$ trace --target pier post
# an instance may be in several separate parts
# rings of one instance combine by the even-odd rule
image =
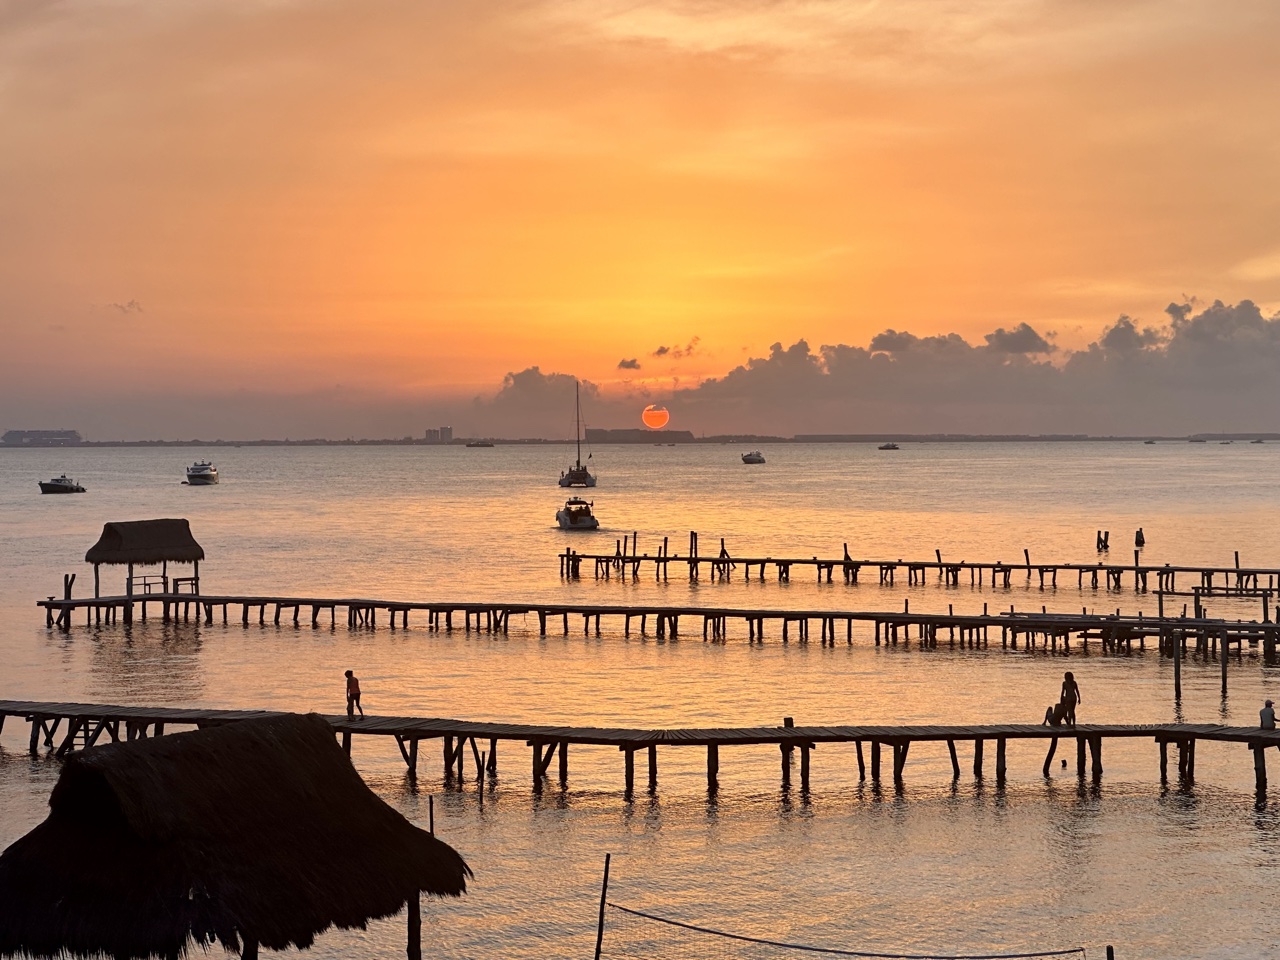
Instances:
[[[1221,674],[1221,696],[1225,699],[1228,694],[1227,667],[1228,661],[1228,645],[1226,632],[1224,630],[1219,638],[1220,652]]]
[[[863,742],[860,740],[856,740],[856,750],[860,782],[865,781],[866,777],[865,763],[863,749]]]
[[[624,754],[624,787],[625,793],[628,797],[632,795],[634,791],[634,764],[635,750],[624,746],[620,748]]]
[[[980,780],[983,776],[983,763],[984,741],[980,738],[975,740],[973,767],[974,776]]]
[[[715,791],[718,786],[718,771],[719,767],[718,752],[718,745],[714,744],[709,744],[707,748],[707,785],[709,791]]]
[[[414,890],[407,900],[407,960],[422,960],[421,935],[422,921],[420,899],[420,891]]]
[[[1267,789],[1267,775],[1265,757],[1266,746],[1261,744],[1253,744],[1252,746],[1254,757],[1256,788],[1259,793],[1265,793]]]
[[[997,747],[996,776],[998,781],[1002,781],[1005,777],[1006,773],[1006,749],[1007,739],[1002,737],[997,739]]]
[[[1159,740],[1160,764],[1160,778],[1162,784],[1167,783],[1168,759],[1167,741]]]
[[[1099,777],[1103,774],[1102,757],[1102,738],[1099,734],[1088,737],[1089,746],[1092,757],[1092,765],[1091,772],[1094,777]]]
[[[650,744],[648,747],[648,786],[651,793],[656,792],[658,779],[657,752],[656,744]]]
[[[1180,702],[1182,696],[1181,673],[1182,647],[1184,634],[1180,631],[1171,631],[1173,636],[1174,648],[1174,687],[1175,701]]]
[[[810,756],[813,745],[805,743],[800,745],[801,759],[801,789],[803,793],[808,794],[810,786]]]
[[[880,784],[881,743],[877,739],[871,742],[871,777],[874,784]]]
[[[1077,736],[1076,740],[1077,750],[1077,775],[1082,778],[1086,775],[1086,738],[1082,736]]]
[[[567,786],[568,772],[568,745],[567,741],[561,741],[558,746],[558,750],[559,782],[562,787]]]
[[[961,772],[954,740],[949,739],[947,742],[953,775],[953,779],[959,780]]]
[[[351,748],[352,736],[350,731],[343,731],[342,736],[342,748],[349,758],[351,754]]]

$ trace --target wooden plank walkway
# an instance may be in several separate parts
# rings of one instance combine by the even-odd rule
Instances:
[[[807,793],[811,782],[811,754],[819,744],[855,744],[860,781],[869,777],[864,745],[870,748],[870,781],[880,783],[883,747],[892,750],[892,779],[901,784],[909,750],[917,743],[947,743],[954,779],[962,776],[956,743],[972,743],[973,776],[984,776],[984,744],[994,741],[996,780],[1007,777],[1009,741],[1050,741],[1040,772],[1047,777],[1060,739],[1076,740],[1076,774],[1102,777],[1102,742],[1117,739],[1149,739],[1158,745],[1161,782],[1168,781],[1168,745],[1177,749],[1178,777],[1193,782],[1198,741],[1243,744],[1253,753],[1256,789],[1265,793],[1267,786],[1265,750],[1280,746],[1280,731],[1212,724],[1082,725],[1072,727],[1019,724],[793,726],[788,717],[782,726],[737,728],[615,728],[555,726],[403,716],[372,716],[350,719],[343,715],[325,716],[349,754],[353,736],[394,738],[412,776],[417,774],[420,742],[441,739],[444,779],[462,784],[466,776],[466,749],[469,745],[478,782],[496,774],[499,741],[515,742],[531,748],[533,787],[541,790],[551,763],[558,756],[561,785],[567,782],[569,746],[610,746],[624,754],[624,790],[629,796],[634,789],[634,759],[637,752],[647,753],[650,791],[658,786],[658,748],[705,748],[708,790],[717,789],[720,747],[776,746],[781,752],[782,784],[790,786],[794,754],[800,754],[800,786]],[[166,707],[0,700],[0,731],[7,716],[30,722],[29,750],[36,755],[43,743],[59,756],[103,742],[139,739],[161,735],[174,726],[204,727],[281,714],[276,711]]]
[[[1121,592],[1130,581],[1135,592],[1147,592],[1153,582],[1156,592],[1176,592],[1178,575],[1195,580],[1198,587],[1263,598],[1264,605],[1280,591],[1280,567],[1241,567],[1237,550],[1233,566],[1150,564],[1141,563],[1141,551],[1135,549],[1133,563],[1112,563],[1107,558],[1095,564],[1053,562],[1033,564],[1029,550],[1023,550],[1023,562],[944,560],[939,549],[932,560],[853,559],[845,543],[842,558],[760,556],[732,557],[721,538],[719,554],[700,556],[697,532],[691,532],[687,554],[670,553],[667,536],[654,553],[638,553],[638,535],[616,540],[614,553],[585,553],[569,549],[559,555],[560,576],[579,579],[584,565],[590,566],[596,579],[618,576],[638,579],[643,569],[651,567],[656,581],[668,580],[670,564],[685,565],[689,581],[698,581],[705,564],[712,582],[728,582],[739,567],[744,580],[753,579],[753,571],[762,582],[770,568],[779,582],[790,582],[792,567],[814,569],[817,582],[832,582],[837,570],[846,584],[859,584],[862,568],[877,572],[879,585],[892,586],[904,578],[908,585],[923,584],[930,573],[947,586],[959,586],[966,573],[971,586],[1012,587],[1015,574],[1024,574],[1028,582],[1035,575],[1041,588],[1058,587],[1058,574],[1077,574],[1077,589],[1101,589]]]

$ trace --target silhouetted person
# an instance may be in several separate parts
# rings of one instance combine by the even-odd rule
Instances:
[[[1263,730],[1276,730],[1276,716],[1273,707],[1273,701],[1268,698],[1260,712],[1260,725]]]
[[[359,710],[360,718],[364,716],[362,707],[360,703],[361,694],[360,685],[352,670],[345,670],[346,683],[347,715],[349,719],[354,719],[354,710]]]
[[[1138,528],[1135,534],[1135,547],[1140,549],[1145,546],[1145,537],[1142,528]]]
[[[1060,704],[1065,707],[1065,719],[1068,725],[1075,726],[1075,707],[1082,699],[1078,685],[1075,680],[1072,672],[1067,671],[1064,676],[1060,697]]]

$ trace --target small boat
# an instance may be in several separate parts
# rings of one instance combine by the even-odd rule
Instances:
[[[494,447],[494,443],[488,440],[482,440],[478,439],[468,441],[465,446],[469,448],[490,448]]]
[[[86,492],[85,488],[76,481],[63,474],[48,481],[38,481],[39,486],[42,494],[82,493]]]
[[[1150,439],[1143,441],[1145,445],[1154,445],[1156,441],[1153,439]]]
[[[1264,444],[1264,440],[1261,438],[1250,441],[1251,444]]]
[[[763,464],[767,462],[759,449],[751,452],[742,454],[741,459],[744,464]]]
[[[579,384],[575,379],[575,419],[576,455],[575,464],[566,471],[562,473],[558,482],[560,487],[596,487],[596,479],[581,462],[581,426]]]
[[[1187,441],[1190,443],[1206,443],[1207,441],[1202,438],[1191,438]]]
[[[893,442],[886,442],[886,443],[879,445],[877,449],[884,451],[891,450],[900,450],[899,446]]]
[[[574,497],[567,500],[563,508],[557,511],[556,519],[560,529],[580,531],[596,530],[599,526],[597,518],[592,513],[593,502],[589,503],[581,498]]]
[[[190,485],[210,485],[219,483],[218,470],[214,464],[207,460],[201,460],[186,469],[186,482]]]
[[[1233,443],[1233,441],[1231,440],[1222,440],[1224,441],[1220,441],[1220,445],[1229,445]]]

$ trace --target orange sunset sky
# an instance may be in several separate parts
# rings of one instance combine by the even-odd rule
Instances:
[[[96,436],[414,433],[529,367],[587,378],[607,397],[631,389],[659,399],[794,343],[862,346],[887,328],[923,337],[956,333],[971,343],[1026,322],[1057,349],[1039,359],[1054,365],[1095,341],[1124,313],[1140,328],[1168,324],[1167,304],[1253,301],[1269,326],[1280,299],[1280,5],[1271,0],[826,2],[539,0],[476,3],[193,0],[175,2],[0,2],[0,427],[81,426]],[[700,429],[742,428],[702,418]],[[253,418],[279,406],[280,422]]]

